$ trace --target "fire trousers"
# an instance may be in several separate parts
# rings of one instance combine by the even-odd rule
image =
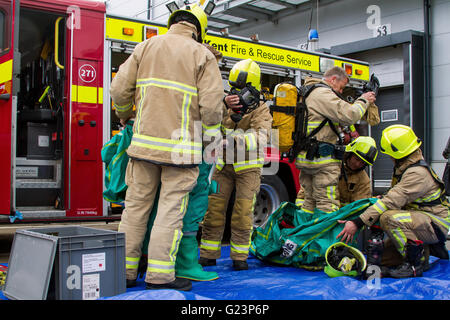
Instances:
[[[148,221],[159,185],[161,185],[157,214],[154,222],[148,247],[148,266],[145,281],[149,283],[160,284],[175,281],[175,262],[179,244],[182,237],[183,218],[186,212],[189,199],[189,194],[195,186],[199,172],[198,168],[186,168],[158,165],[145,161],[130,159],[128,164],[125,178],[128,186],[125,201],[125,205],[118,231],[125,233],[126,243],[126,278],[130,280],[136,279],[142,246],[147,229]]]
[[[200,256],[205,258],[214,259],[220,258],[221,252],[221,243],[225,226],[228,203],[235,186],[236,189],[235,200],[232,212],[231,223],[231,240],[230,238],[231,249],[230,256],[232,260],[247,260],[251,234],[253,227],[253,215],[256,196],[259,191],[261,176],[261,168],[249,169],[235,173],[233,166],[228,164],[220,171],[215,171],[211,180],[217,181],[218,192],[209,196],[208,209],[203,222],[202,229],[202,235],[200,247]]]
[[[398,253],[403,257],[405,257],[407,240],[420,240],[424,242],[424,244],[433,244],[443,240],[446,236],[448,232],[448,227],[444,226],[449,223],[444,219],[423,211],[407,210],[387,210],[380,216],[380,226],[387,234],[397,250]],[[383,264],[390,265],[390,259],[386,259],[389,255],[387,253],[383,260]],[[395,256],[394,253],[392,258],[393,260]]]
[[[321,166],[317,168],[301,168],[300,177],[300,184],[304,190],[304,201],[302,206],[302,210],[309,213],[313,213],[315,208],[328,213],[338,210],[340,206],[338,185],[341,172],[340,164],[331,163],[326,166]]]

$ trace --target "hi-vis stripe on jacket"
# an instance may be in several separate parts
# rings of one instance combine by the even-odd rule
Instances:
[[[387,194],[364,212],[360,217],[363,222],[369,226],[376,222],[385,211],[390,210],[414,210],[420,211],[429,216],[437,226],[441,228],[446,235],[450,226],[450,210],[442,204],[432,205],[426,205],[426,202],[430,202],[438,199],[443,190],[431,175],[427,168],[421,166],[409,167],[410,166],[423,158],[421,150],[419,148],[405,160],[400,167],[395,169],[395,175],[403,174],[400,182],[394,184]],[[398,220],[407,219],[407,215],[402,214],[398,216]]]
[[[165,35],[156,36],[137,45],[133,53],[120,68],[112,82],[110,94],[115,104],[117,117],[126,119],[133,115],[131,106],[136,105],[136,110],[132,141],[127,153],[131,157],[147,160],[162,164],[189,166],[200,163],[202,159],[202,148],[215,139],[202,139],[202,134],[209,137],[220,135],[220,123],[222,119],[222,109],[223,87],[221,76],[215,57],[208,49],[194,40],[192,36],[196,28],[186,21],[173,25]]]
[[[222,122],[222,134],[229,137],[228,141],[235,141],[235,148],[228,147],[220,157],[216,160],[216,169],[220,171],[227,164],[232,164],[236,173],[238,172],[254,168],[263,168],[265,156],[264,149],[270,138],[272,123],[273,120],[269,109],[265,103],[260,102],[260,106],[250,113],[243,116],[242,120],[236,123],[231,119],[232,110],[228,108]]]
[[[348,103],[337,96],[330,88],[322,87],[318,87],[313,90],[307,98],[306,102],[308,110],[308,133],[316,127],[326,118],[330,120],[336,125],[348,126],[354,124],[364,116],[369,105],[367,101],[361,98],[357,99],[353,104]],[[315,158],[311,160],[306,159],[306,152],[304,151],[299,153],[296,162],[297,166],[301,168],[316,168],[320,166],[326,166],[332,163],[340,164],[340,161],[331,156]],[[319,141],[331,143],[337,143],[337,136],[329,125],[325,125],[314,137]],[[311,85],[317,83],[328,84],[320,79],[306,78],[305,85]]]

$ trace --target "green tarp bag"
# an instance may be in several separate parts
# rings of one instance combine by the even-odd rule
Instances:
[[[125,181],[125,174],[129,159],[126,151],[130,145],[133,134],[132,130],[133,126],[132,121],[129,121],[123,130],[113,136],[111,140],[104,145],[101,151],[102,160],[105,164],[105,186],[106,188],[103,193],[103,197],[107,202],[119,203],[124,201],[127,188]]]
[[[316,209],[313,214],[308,213],[298,208],[295,204],[288,202],[282,203],[278,209],[272,214],[264,225],[255,229],[252,234],[252,239],[250,248],[250,252],[259,259],[264,261],[313,270],[321,270],[325,265],[325,252],[330,245],[339,241],[336,237],[342,230],[345,225],[338,223],[338,220],[350,220],[354,219],[364,212],[367,208],[376,202],[377,198],[369,198],[356,201],[332,213],[326,213]],[[349,244],[356,247],[356,240]],[[357,240],[357,232],[353,238]],[[293,226],[293,228],[286,227]]]

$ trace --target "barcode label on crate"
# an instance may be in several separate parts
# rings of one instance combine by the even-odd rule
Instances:
[[[104,271],[106,270],[105,261],[105,252],[101,253],[89,254],[83,254],[82,257],[82,272],[85,273]]]
[[[99,298],[100,296],[100,274],[96,273],[98,274],[94,274],[84,275],[83,276],[82,294],[83,300],[95,300]]]

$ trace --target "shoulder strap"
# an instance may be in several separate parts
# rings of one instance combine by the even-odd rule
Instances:
[[[427,168],[428,171],[436,182],[438,183],[441,189],[441,196],[440,198],[426,203],[422,202],[419,204],[431,206],[441,204],[447,205],[443,202],[446,202],[445,195],[445,185],[443,182],[425,160],[422,159],[411,165],[405,169],[401,175],[397,176],[397,184],[401,179],[404,173],[410,168],[419,166]]]
[[[343,144],[342,140],[334,124],[330,119],[326,118],[306,137],[311,137],[318,133],[325,125],[327,122],[334,133],[335,133],[338,138],[339,142],[339,144]],[[303,101],[305,104],[305,100],[314,89],[320,87],[328,88],[335,92],[333,89],[328,86],[322,83],[318,83],[307,86],[304,86],[300,89],[302,90],[301,94],[303,97]]]

